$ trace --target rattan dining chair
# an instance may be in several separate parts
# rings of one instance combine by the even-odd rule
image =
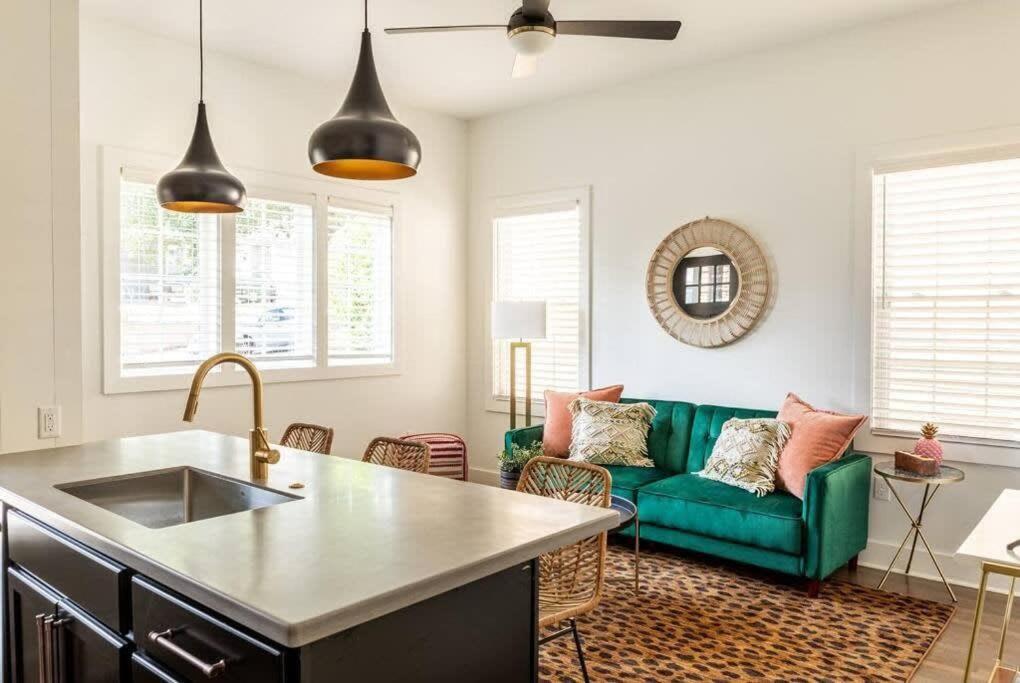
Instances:
[[[429,470],[431,449],[428,444],[414,441],[389,438],[385,437],[377,437],[370,443],[363,456],[363,462],[371,463],[426,474]]]
[[[304,423],[293,423],[287,427],[280,442],[281,446],[324,454],[330,454],[334,432],[333,429],[317,425]]]
[[[607,531],[597,535],[540,556],[538,561],[539,581],[539,628],[543,629],[569,620],[569,625],[539,639],[539,645],[572,633],[584,680],[589,681],[582,643],[575,618],[594,610],[601,598],[604,579],[607,541]],[[548,457],[540,457],[532,460],[524,468],[517,487],[518,491],[571,502],[609,508],[611,499],[611,477],[607,469],[586,463]]]

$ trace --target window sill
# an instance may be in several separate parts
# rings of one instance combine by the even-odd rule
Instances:
[[[394,376],[402,374],[398,363],[392,363],[348,366],[264,369],[260,373],[264,384],[269,384]],[[104,394],[109,395],[136,393],[185,390],[190,388],[194,372],[187,373],[144,376],[110,377],[104,379]],[[251,384],[247,373],[233,365],[221,365],[221,372],[211,372],[202,386],[207,387],[241,386]]]
[[[486,401],[485,408],[486,412],[496,413],[510,415],[509,399],[500,397],[490,397]],[[545,409],[544,400],[538,401],[532,399],[532,418],[545,418]],[[518,413],[519,417],[523,417],[525,410],[525,404],[522,398],[518,400]]]

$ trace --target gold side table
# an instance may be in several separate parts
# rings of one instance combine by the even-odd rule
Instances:
[[[875,466],[874,472],[884,479],[895,499],[907,517],[911,525],[877,588],[882,589],[906,544],[912,535],[914,537],[905,572],[909,574],[919,538],[922,542],[953,602],[958,601],[922,531],[923,516],[935,495],[943,485],[955,483],[963,480],[965,476],[963,471],[954,467],[942,466],[936,475],[923,475],[905,470],[897,469],[892,461]],[[916,518],[909,510],[892,484],[893,480],[911,484],[924,484],[924,492],[921,505]]]

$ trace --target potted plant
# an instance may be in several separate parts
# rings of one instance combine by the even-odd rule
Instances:
[[[505,450],[500,454],[499,459],[500,487],[504,489],[516,490],[521,473],[527,463],[534,458],[543,456],[542,442],[534,442],[526,447],[514,443],[509,451]]]

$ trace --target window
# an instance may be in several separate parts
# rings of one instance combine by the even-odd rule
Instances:
[[[873,215],[872,420],[876,433],[916,433],[924,421],[938,422],[941,436],[979,442],[1020,443],[1020,175],[1020,158],[878,173],[873,176]]]
[[[392,316],[392,212],[348,206],[333,198],[329,206],[328,237],[328,287],[329,364],[336,365],[389,362],[393,354]]]
[[[126,178],[122,180],[120,197],[121,233],[119,297],[120,321],[120,371],[123,376],[139,376],[169,372],[182,366],[190,366],[216,352],[220,345],[220,249],[217,220],[209,215],[171,213],[158,207],[153,185]]]
[[[588,291],[588,193],[587,189],[497,202],[493,223],[493,261],[492,300],[538,300],[547,302],[547,338],[533,342],[533,397],[541,397],[544,390],[570,390],[587,389],[589,380]],[[509,343],[496,340],[492,347],[491,378],[493,399],[502,400],[509,397]],[[523,374],[518,379],[518,385],[523,387]]]
[[[394,303],[395,200],[388,192],[343,187],[338,195],[338,185],[248,171],[249,197],[244,213],[219,215],[174,213],[159,208],[154,189],[160,173],[144,169],[173,167],[173,159],[104,148],[103,204],[104,208],[104,391],[111,393],[186,388],[198,363],[219,351],[236,351],[256,360],[267,382],[393,374],[398,372],[396,310]],[[211,384],[247,383],[246,374],[233,366],[221,366],[210,379]]]
[[[315,365],[314,226],[312,201],[301,203],[249,198],[245,211],[236,217],[235,244],[235,349],[268,367],[311,367]]]

